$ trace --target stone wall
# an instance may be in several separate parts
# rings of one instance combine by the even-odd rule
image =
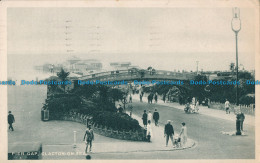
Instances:
[[[81,123],[87,126],[89,124],[91,124],[93,129],[95,133],[108,137],[124,140],[141,141],[145,141],[145,134],[146,136],[145,130],[137,131],[122,131],[114,130],[106,128],[106,126],[103,126],[93,123],[92,118],[90,115],[84,115],[79,113],[73,112],[69,112],[71,113],[64,114],[61,118],[61,120],[70,121]]]

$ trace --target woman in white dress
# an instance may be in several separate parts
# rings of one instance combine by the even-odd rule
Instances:
[[[187,142],[187,130],[186,125],[183,121],[181,131],[179,135],[181,139],[181,146],[184,147],[185,147],[185,146]]]
[[[196,102],[196,108],[195,106],[196,109],[197,114],[199,110],[199,101]]]
[[[148,142],[152,141],[151,140],[152,134],[152,129],[151,122],[152,121],[148,120],[147,129],[147,133],[146,131],[147,136],[146,134]]]
[[[148,120],[147,118],[148,122],[150,119],[151,123],[152,121],[153,116],[150,110],[148,114]]]

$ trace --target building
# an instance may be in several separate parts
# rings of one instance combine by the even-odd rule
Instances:
[[[83,60],[77,57],[73,56],[74,57],[69,58],[64,65],[69,72],[74,72],[72,73],[83,75],[97,72],[101,71],[102,67],[102,63],[98,60],[94,59],[87,59]]]
[[[135,68],[138,69],[140,68],[137,66],[133,66],[132,67],[131,62],[111,62],[110,65],[111,68],[109,69],[114,70],[127,70]]]

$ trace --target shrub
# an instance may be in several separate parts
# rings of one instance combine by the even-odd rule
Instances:
[[[78,96],[62,97],[62,96],[57,98],[53,97],[47,100],[46,99],[46,104],[48,111],[49,109],[50,115],[50,119],[59,119],[62,114],[71,110],[76,110],[80,108],[81,104],[81,100]]]
[[[248,105],[256,103],[255,102],[255,97],[248,96],[244,96],[239,99],[239,103],[243,105]]]
[[[102,111],[104,112],[94,112],[93,115],[93,122],[99,125],[105,126],[108,128],[110,128],[116,130],[124,130],[128,131],[133,130],[140,130],[141,128],[137,120],[136,120],[132,118],[128,115],[124,113],[117,113],[106,111]]]

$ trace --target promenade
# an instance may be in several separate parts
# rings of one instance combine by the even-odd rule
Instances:
[[[8,144],[17,145],[24,143],[42,143],[43,149],[42,157],[44,160],[57,159],[85,159],[84,149],[85,151],[85,143],[83,142],[83,138],[86,128],[84,125],[76,122],[66,121],[50,121],[44,122],[40,120],[40,111],[43,103],[46,97],[44,94],[46,87],[42,86],[19,86],[15,87],[10,87],[8,94],[9,101],[7,102],[15,117],[16,121],[13,126],[15,131],[8,131]],[[153,132],[152,142],[142,142],[121,140],[110,138],[96,134],[91,155],[95,158],[99,158],[105,154],[129,154],[131,153],[165,151],[173,152],[176,150],[185,150],[182,148],[173,148],[170,141],[168,147],[165,147],[165,140],[163,132],[163,126],[158,127],[152,126]],[[190,148],[195,146],[195,142],[189,138],[185,149]],[[77,147],[73,149],[74,141],[74,131],[76,131],[76,143]],[[140,116],[133,115],[139,122],[142,125]],[[31,101],[32,98],[36,100]]]
[[[209,108],[206,106],[199,105],[199,114],[204,115],[221,119],[226,120],[232,121],[235,122],[236,120],[236,116],[232,111],[230,114],[226,114],[226,112],[225,111],[211,108]],[[161,99],[158,98],[158,102],[156,104],[158,105],[170,107],[181,110],[185,111],[184,110],[185,105],[181,105],[177,103],[172,103],[168,102],[164,103]],[[255,126],[255,116],[249,115],[246,114],[244,124],[248,125]],[[138,101],[140,100],[138,94],[132,96],[133,100]],[[142,100],[144,103],[148,103],[148,100],[146,96],[144,96]],[[155,102],[153,99],[153,103]]]
[[[141,117],[144,109],[154,111],[155,107],[160,112],[160,127],[153,126],[153,135],[151,143],[145,142],[138,142],[121,140],[110,138],[95,134],[95,140],[93,143],[93,153],[91,153],[92,159],[194,159],[198,158],[203,159],[212,159],[216,158],[221,159],[238,159],[240,158],[247,159],[255,157],[254,145],[255,139],[254,135],[255,131],[254,126],[249,123],[245,124],[245,129],[248,136],[239,136],[235,137],[221,134],[222,131],[226,132],[235,131],[234,114],[226,115],[224,111],[204,108],[200,108],[199,114],[185,114],[182,106],[172,103],[164,103],[159,100],[157,104],[148,104],[144,98],[142,103],[133,96],[133,118],[137,119],[142,126]],[[67,121],[52,121],[42,122],[40,119],[40,111],[43,103],[46,97],[46,87],[42,86],[18,86],[14,87],[8,87],[8,105],[15,117],[16,121],[14,124],[14,132],[8,130],[8,144],[30,143],[39,142],[43,145],[43,160],[58,159],[85,159],[84,151],[85,147],[83,138],[86,127],[79,123]],[[168,119],[172,120],[175,132],[177,135],[180,131],[182,122],[186,122],[188,131],[189,145],[189,149],[177,149],[172,147],[170,141],[168,147],[165,147],[165,139],[163,136],[163,127]],[[74,138],[74,130],[77,134],[76,139],[77,148],[73,148]],[[246,114],[246,120],[250,118]],[[231,117],[223,119],[224,116]],[[221,114],[223,117],[219,117]]]

